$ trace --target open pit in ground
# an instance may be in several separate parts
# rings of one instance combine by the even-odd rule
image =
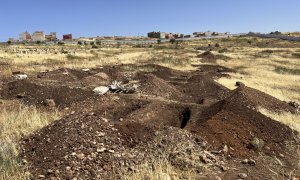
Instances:
[[[121,178],[123,171],[134,171],[137,166],[153,158],[166,157],[176,167],[185,170],[192,170],[199,173],[199,177],[204,178],[208,174],[216,174],[221,177],[227,178],[235,178],[239,172],[233,169],[247,168],[256,173],[247,174],[251,179],[270,178],[274,175],[263,164],[270,164],[273,157],[278,157],[284,165],[272,165],[272,168],[279,171],[299,173],[298,157],[293,148],[297,146],[297,133],[286,126],[263,115],[257,111],[258,106],[277,112],[286,111],[296,114],[296,109],[288,104],[262,92],[245,86],[241,86],[232,91],[215,82],[214,79],[224,76],[231,71],[223,67],[206,65],[200,66],[199,70],[191,72],[181,72],[155,65],[134,66],[136,72],[128,71],[122,66],[96,68],[89,71],[62,69],[50,72],[43,72],[24,80],[4,79],[2,85],[0,94],[2,99],[17,99],[28,105],[33,105],[42,109],[49,109],[58,108],[63,117],[22,140],[20,157],[26,160],[33,178],[43,177],[48,178],[53,177],[67,179],[75,177],[90,179]],[[93,93],[92,89],[100,85],[109,85],[114,79],[125,83],[135,83],[139,86],[134,94],[110,93],[100,96]],[[246,166],[239,162],[247,157],[258,160],[256,166]],[[263,147],[258,150],[251,146],[251,141],[256,138],[263,142]],[[148,72],[137,71],[148,67],[154,71]],[[46,102],[50,99],[54,101],[50,108]]]

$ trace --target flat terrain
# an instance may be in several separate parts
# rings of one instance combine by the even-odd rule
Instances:
[[[236,179],[240,178],[253,179],[285,179],[300,178],[300,154],[299,143],[300,121],[300,43],[270,39],[235,37],[236,38],[216,39],[146,45],[57,45],[53,46],[39,45],[9,45],[0,47],[0,107],[0,179],[75,179],[152,179]],[[114,81],[120,82],[123,89],[119,91],[112,88],[104,95],[94,94],[95,87],[112,85]],[[26,74],[28,78],[20,80],[11,74]]]

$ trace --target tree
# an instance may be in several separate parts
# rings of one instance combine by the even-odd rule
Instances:
[[[171,40],[170,38],[170,43],[173,44],[174,44],[176,40],[173,38]]]
[[[157,39],[157,44],[160,44],[161,43],[161,39]]]

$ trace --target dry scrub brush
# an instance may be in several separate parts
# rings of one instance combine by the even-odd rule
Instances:
[[[58,118],[58,112],[42,112],[38,110],[34,107],[27,107],[21,104],[15,105],[8,105],[9,103],[5,103],[1,105],[0,114],[0,179],[26,179],[27,176],[25,167],[21,165],[25,163],[20,159],[18,158],[19,148],[19,141],[22,136],[27,135],[45,126],[50,122]]]

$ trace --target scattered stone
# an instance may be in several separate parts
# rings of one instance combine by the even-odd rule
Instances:
[[[99,153],[103,153],[102,152],[106,151],[106,148],[99,148],[101,149],[97,149],[98,154]]]
[[[96,87],[93,91],[95,93],[99,95],[103,95],[107,93],[109,90],[109,88],[105,86],[98,86],[100,87]]]
[[[87,68],[83,68],[82,71],[87,72],[89,72],[91,70]]]
[[[18,93],[16,97],[19,99],[25,98],[26,97],[25,93],[20,93],[19,95]]]
[[[236,82],[236,86],[241,87],[245,86],[246,85],[242,82],[238,81]]]
[[[201,161],[207,164],[213,162],[208,158],[207,157],[205,154],[201,154],[203,155],[199,155],[201,156],[199,157]]]
[[[256,137],[250,142],[250,145],[254,150],[261,151],[264,145],[265,144],[263,140]]]
[[[50,107],[55,107],[56,105],[55,101],[53,100],[55,99],[47,99],[44,101],[44,105]]]
[[[18,80],[28,79],[28,76],[25,74],[16,74],[18,75],[14,75],[13,77]]]
[[[239,173],[238,176],[239,177],[242,179],[244,179],[248,177],[246,173]]]
[[[300,108],[300,106],[297,102],[291,101],[287,103],[294,108]]]
[[[39,175],[39,178],[45,178],[45,175]]]
[[[252,166],[255,166],[256,165],[256,161],[252,159],[249,159],[249,160],[248,164]]]
[[[243,160],[242,161],[243,164],[248,164],[249,162],[249,160],[247,159],[245,159]]]
[[[229,150],[227,145],[224,145],[223,149],[222,150],[223,153],[228,153]]]
[[[53,173],[53,170],[52,169],[48,169],[47,172],[48,176],[49,175]]]

